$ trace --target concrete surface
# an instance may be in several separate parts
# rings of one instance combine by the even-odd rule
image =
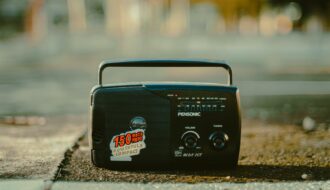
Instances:
[[[64,157],[64,153],[74,145],[78,138],[84,134],[86,130],[86,123],[82,118],[73,116],[64,116],[66,117],[46,118],[46,124],[41,126],[33,125],[18,125],[0,124],[0,178],[13,178],[36,179],[52,179],[57,171],[59,165],[62,161]]]
[[[86,138],[81,141],[79,147],[66,162],[56,180],[73,181],[99,181],[122,182],[147,183],[171,183],[234,182],[276,182],[283,181],[326,180],[330,180],[330,130],[320,129],[310,133],[306,133],[298,126],[269,124],[258,121],[250,121],[244,120],[243,125],[241,148],[239,166],[236,170],[230,171],[218,171],[214,170],[190,171],[123,171],[109,170],[95,167],[91,164],[90,155],[90,151]],[[306,178],[302,177],[305,173]]]
[[[3,190],[38,190],[42,190],[46,189],[46,184],[44,180],[37,179],[33,180],[25,179],[21,179],[17,180],[9,179],[6,180],[0,179],[0,189]]]
[[[51,184],[45,182],[41,180],[0,180],[0,189],[13,190],[68,190],[107,189],[107,190],[116,189],[124,190],[137,189],[145,190],[152,189],[158,189],[163,190],[171,189],[192,190],[217,189],[230,190],[243,189],[248,190],[252,189],[269,190],[279,190],[288,189],[307,190],[311,189],[324,190],[330,190],[330,181],[318,182],[279,182],[275,183],[263,182],[239,183],[230,183],[226,182],[222,183],[203,183],[197,184],[175,183],[150,183],[146,184],[140,183],[122,183],[100,182],[58,182]]]
[[[148,184],[138,183],[115,183],[103,182],[99,183],[93,182],[58,182],[53,185],[52,190],[69,190],[106,189],[112,189],[129,190],[133,189],[150,190],[156,189],[165,190],[171,189],[190,190],[207,190],[211,189],[228,190],[240,190],[238,189],[252,190],[256,189],[261,190],[279,190],[288,189],[307,190],[311,189],[324,190],[330,190],[330,180],[325,182],[295,182],[287,183],[289,182],[269,183],[262,183],[258,182],[248,183],[227,183],[229,182],[221,183],[202,183],[198,184],[172,183],[152,183]]]

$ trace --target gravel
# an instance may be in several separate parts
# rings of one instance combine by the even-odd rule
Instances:
[[[158,170],[148,171],[120,171],[98,168],[92,165],[90,159],[90,153],[87,138],[82,140],[79,147],[66,162],[57,180],[62,181],[106,181],[115,182],[162,183],[166,182],[177,183],[225,182],[266,182],[320,180],[330,180],[330,131],[318,130],[306,134],[299,126],[287,125],[268,124],[256,121],[248,121],[244,120],[243,125],[241,148],[239,166],[236,170],[228,171],[207,170],[203,171]]]

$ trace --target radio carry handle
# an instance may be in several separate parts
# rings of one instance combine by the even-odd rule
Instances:
[[[99,65],[98,78],[99,85],[102,86],[102,74],[104,69],[108,67],[219,67],[224,68],[228,73],[228,77],[227,82],[228,86],[233,84],[232,72],[231,68],[228,64],[221,62],[204,61],[194,60],[127,60],[125,61],[104,61]]]

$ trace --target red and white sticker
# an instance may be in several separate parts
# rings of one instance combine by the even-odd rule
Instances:
[[[146,148],[145,139],[145,131],[142,129],[135,129],[137,130],[128,131],[115,136],[111,139],[110,145],[110,149],[112,152],[112,154],[110,158],[111,161],[132,161],[132,157],[130,156],[138,155],[140,154],[140,150]]]

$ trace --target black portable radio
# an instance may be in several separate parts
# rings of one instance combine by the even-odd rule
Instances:
[[[140,168],[154,168],[158,169],[183,168],[197,169],[202,168],[233,168],[237,166],[240,146],[241,120],[240,111],[239,92],[237,87],[232,86],[232,70],[227,64],[218,62],[185,60],[137,60],[133,61],[106,61],[100,64],[99,71],[99,84],[91,90],[91,119],[90,136],[91,156],[93,164],[99,167],[123,169]],[[145,83],[139,82],[135,83],[102,85],[102,71],[108,67],[220,67],[228,70],[228,85],[224,85],[209,83],[183,83],[169,82]]]

